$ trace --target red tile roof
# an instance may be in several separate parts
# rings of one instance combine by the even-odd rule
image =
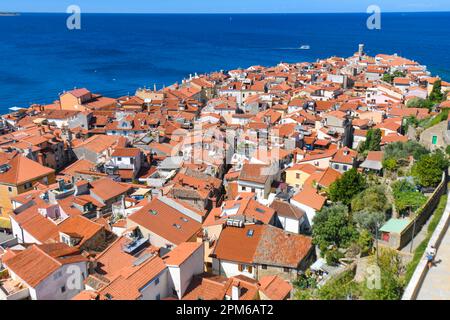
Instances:
[[[26,249],[16,254],[3,262],[9,271],[10,270],[31,287],[35,287],[45,279],[47,278],[63,265],[72,263],[88,261],[87,259],[79,254],[78,250],[70,247],[63,243],[53,243],[55,244],[39,245],[33,245]]]
[[[6,172],[0,173],[0,183],[16,186],[31,181],[48,176],[54,173],[55,171],[23,156],[17,155],[10,160],[7,164],[9,168]]]
[[[177,245],[183,242],[189,241],[201,228],[201,224],[191,218],[180,212],[156,198],[136,212],[127,217],[128,219],[143,227],[144,228]]]

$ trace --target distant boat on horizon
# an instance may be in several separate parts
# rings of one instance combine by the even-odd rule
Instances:
[[[310,49],[310,45],[301,45],[299,49],[302,50],[309,50]]]

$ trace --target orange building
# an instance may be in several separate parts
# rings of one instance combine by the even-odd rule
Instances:
[[[50,184],[55,183],[55,171],[21,155],[15,155],[13,158],[6,162],[0,164],[0,221],[3,225],[9,222],[9,214],[12,210],[12,204],[10,200],[13,197],[30,190],[37,181],[46,184]]]

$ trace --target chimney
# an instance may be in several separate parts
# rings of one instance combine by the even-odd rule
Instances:
[[[239,286],[238,287],[239,283],[232,285],[232,300],[240,300],[241,290],[241,289]]]
[[[37,156],[38,163],[41,163],[39,164],[44,165],[43,156],[43,155],[40,151]]]

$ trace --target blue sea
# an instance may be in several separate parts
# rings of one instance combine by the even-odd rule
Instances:
[[[82,14],[81,19],[81,30],[68,30],[65,24],[69,14],[26,14],[0,17],[0,113],[7,112],[10,107],[16,106],[25,107],[32,103],[49,103],[55,100],[60,92],[78,87],[86,87],[92,91],[113,97],[135,92],[136,88],[169,85],[192,74],[231,69],[253,65],[273,65],[282,61],[291,62],[312,61],[334,55],[349,57],[356,51],[359,43],[365,43],[368,54],[387,53],[396,53],[416,60],[428,66],[429,70],[445,79],[450,79],[450,13],[387,13],[382,15],[381,30],[369,30],[366,26],[367,14],[193,14],[186,15],[172,14]],[[297,50],[303,44],[311,45],[311,50]]]

